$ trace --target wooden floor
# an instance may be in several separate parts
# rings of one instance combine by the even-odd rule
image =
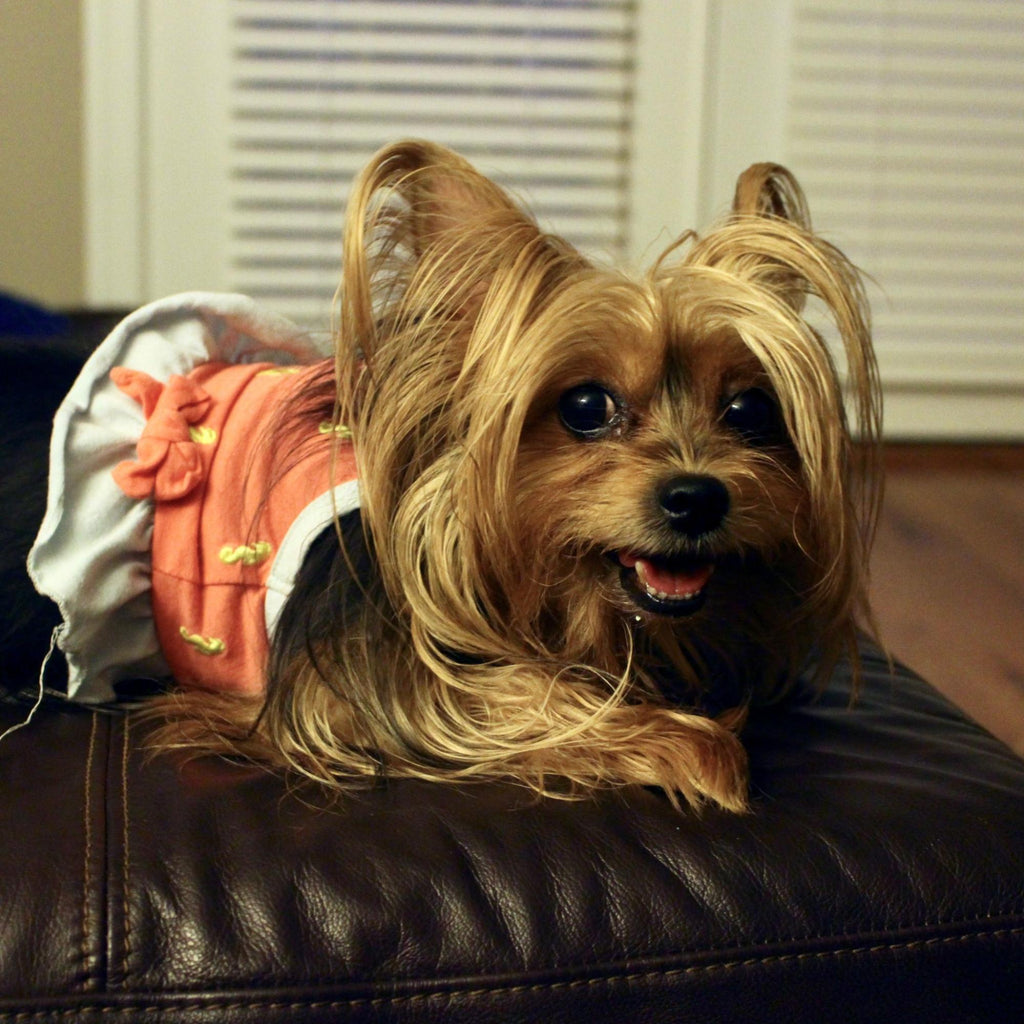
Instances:
[[[872,595],[883,641],[894,656],[918,672],[974,718],[1024,757],[1024,446],[892,446],[886,454],[886,498],[872,562]]]

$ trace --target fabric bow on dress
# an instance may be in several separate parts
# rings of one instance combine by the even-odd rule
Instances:
[[[165,385],[141,371],[118,367],[111,370],[111,377],[118,388],[139,402],[147,420],[137,445],[137,460],[120,462],[113,471],[114,478],[126,495],[138,499],[152,497],[159,502],[184,498],[201,482],[204,472],[202,460],[190,430],[209,413],[211,402],[209,394],[193,379],[173,375]]]

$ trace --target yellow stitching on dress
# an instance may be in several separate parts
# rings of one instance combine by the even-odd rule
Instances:
[[[226,545],[221,548],[218,555],[220,561],[228,565],[234,565],[240,562],[245,566],[255,566],[260,564],[272,555],[273,547],[269,542],[259,541],[250,545],[240,545],[236,546]]]
[[[282,367],[267,369],[258,372],[255,376],[281,376],[299,373],[302,368],[297,366]]]
[[[343,424],[334,424],[328,420],[324,420],[318,426],[318,432],[322,435],[326,435],[333,434],[342,440],[350,440],[353,436],[350,428]]]
[[[195,648],[201,653],[208,656],[214,656],[224,653],[226,649],[226,644],[222,639],[211,637],[203,637],[202,635],[189,633],[185,626],[181,626],[179,630],[180,635],[184,641]]]
[[[206,445],[211,445],[217,442],[218,436],[217,432],[214,428],[202,426],[191,426],[189,430],[190,439],[197,444]]]

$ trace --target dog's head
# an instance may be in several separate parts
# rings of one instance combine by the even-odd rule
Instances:
[[[546,234],[499,189],[447,149],[405,142],[381,152],[360,179],[351,200],[340,303],[339,410],[355,436],[366,522],[393,607],[409,627],[417,655],[429,662],[538,660],[589,668],[616,678],[656,661],[698,689],[722,670],[767,688],[790,676],[815,645],[827,667],[853,641],[855,617],[865,613],[865,561],[875,507],[874,490],[857,472],[859,449],[870,452],[879,427],[878,384],[858,274],[838,251],[812,232],[800,188],[783,167],[757,164],[740,177],[732,214],[703,238],[687,234],[641,278],[598,267],[561,240]],[[840,379],[830,348],[811,320],[826,313],[840,351],[862,445],[851,440]]]

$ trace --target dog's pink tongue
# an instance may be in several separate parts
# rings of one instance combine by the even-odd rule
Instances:
[[[685,571],[662,567],[650,560],[620,552],[619,560],[625,567],[635,569],[640,580],[648,590],[670,597],[680,598],[695,594],[703,589],[713,572],[713,566],[709,564],[695,567]]]

